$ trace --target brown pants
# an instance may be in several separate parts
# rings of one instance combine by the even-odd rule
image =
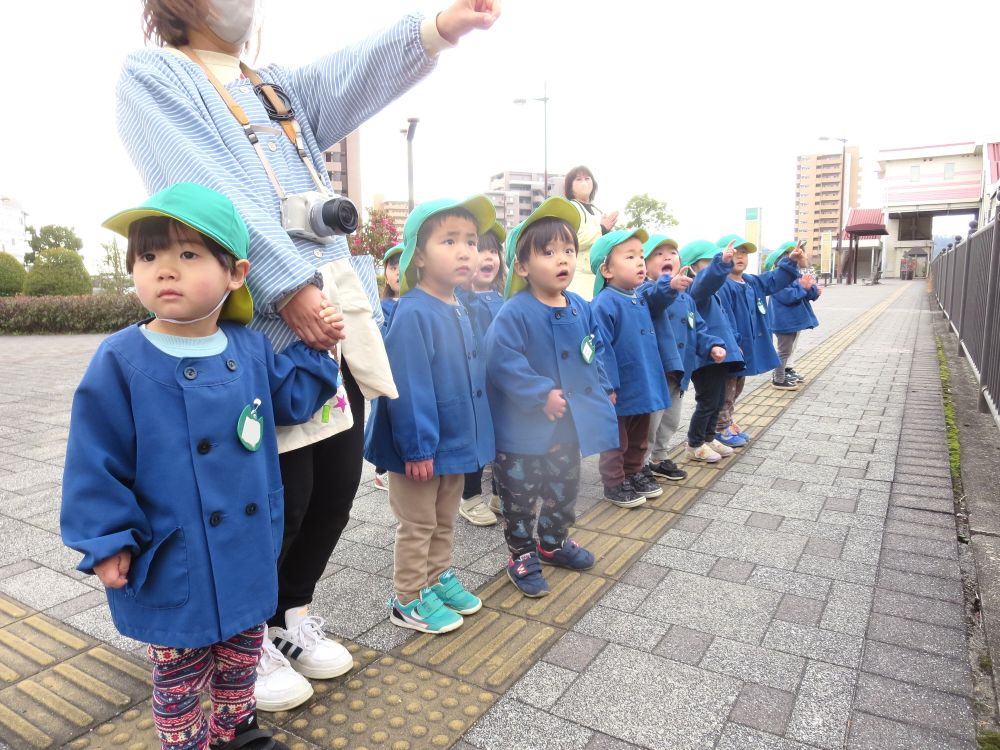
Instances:
[[[389,472],[389,499],[391,510],[399,522],[395,535],[393,585],[400,603],[407,604],[419,596],[421,589],[434,584],[439,576],[452,566],[454,529],[464,482],[464,475],[436,476],[425,482],[408,479],[405,475]]]
[[[729,428],[732,423],[732,419],[736,401],[742,393],[745,385],[746,377],[744,376],[727,378],[725,399],[723,407],[720,409],[717,421],[717,432],[721,432]]]
[[[648,445],[648,437],[650,414],[618,416],[619,448],[600,453],[599,470],[604,486],[613,487],[621,484],[627,476],[631,476],[639,472],[643,466]]]

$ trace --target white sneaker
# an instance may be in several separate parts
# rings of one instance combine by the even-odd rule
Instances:
[[[388,492],[389,488],[389,476],[387,471],[382,473],[375,473],[373,485],[378,489]]]
[[[276,650],[269,638],[265,637],[260,660],[257,667],[257,677],[254,689],[257,709],[261,711],[274,712],[290,710],[306,702],[313,694],[313,688],[305,678],[294,670],[282,654]]]
[[[688,460],[701,461],[711,463],[717,462],[721,459],[721,455],[712,449],[709,444],[703,444],[695,449],[689,445],[685,446],[685,455]]]
[[[304,676],[315,679],[328,679],[342,675],[351,670],[354,665],[353,658],[347,649],[339,643],[326,637],[323,627],[324,621],[320,617],[309,615],[307,606],[287,610],[285,614],[286,628],[272,627],[268,628],[268,638],[279,651],[284,655],[295,671]]]
[[[487,526],[496,524],[498,520],[496,516],[480,494],[468,499],[464,499],[460,500],[459,514],[473,525],[480,526]]]
[[[492,512],[498,516],[502,515],[502,508],[500,496],[496,494],[493,494],[490,499],[489,503],[489,507]]]
[[[716,439],[712,441],[708,444],[712,450],[719,454],[722,457],[726,457],[730,456],[734,453],[734,449],[724,444]]]

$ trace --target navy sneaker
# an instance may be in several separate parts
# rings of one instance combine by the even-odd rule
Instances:
[[[687,478],[687,473],[677,467],[677,465],[669,458],[654,464],[649,464],[645,467],[654,477],[663,478],[672,481],[680,481]]]
[[[790,367],[785,367],[785,376],[787,381],[790,377],[794,381],[800,383],[805,383],[805,378]]]
[[[538,550],[538,558],[545,564],[577,570],[587,570],[593,567],[595,563],[595,556],[590,552],[568,537],[557,550],[547,551],[539,545]]]
[[[731,428],[727,428],[725,431],[716,433],[715,439],[724,445],[731,448],[738,448],[743,447],[747,444],[747,440],[742,437],[740,433],[733,432]]]
[[[538,598],[550,594],[550,587],[542,574],[537,552],[527,552],[516,558],[510,557],[507,566],[507,575],[522,594],[532,598]]]
[[[647,474],[644,469],[638,473],[633,475],[629,479],[634,490],[639,494],[647,498],[653,498],[658,497],[663,494],[663,490],[653,477],[651,473]]]

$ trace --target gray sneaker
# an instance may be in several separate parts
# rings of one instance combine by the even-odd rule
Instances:
[[[604,490],[604,499],[622,508],[632,508],[644,504],[646,500],[645,496],[637,492],[627,477],[624,482],[619,485],[612,487],[605,485]]]
[[[663,494],[663,490],[651,475],[646,475],[643,471],[629,477],[629,479],[635,492],[646,498],[654,498]]]

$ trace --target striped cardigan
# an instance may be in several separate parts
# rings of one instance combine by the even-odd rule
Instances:
[[[309,283],[322,284],[317,268],[330,261],[350,255],[347,241],[338,237],[331,245],[291,238],[281,227],[279,200],[258,156],[221,97],[196,64],[165,49],[145,49],[127,56],[117,90],[119,132],[150,193],[178,182],[196,182],[228,196],[249,226],[251,271],[247,280],[256,306],[251,327],[264,333],[279,352],[296,338],[280,316],[277,306],[286,296]],[[309,155],[325,183],[329,185],[322,153],[427,75],[436,63],[423,48],[420,35],[421,16],[411,14],[385,31],[294,71],[271,65],[258,71],[264,81],[277,83],[290,97]],[[269,129],[257,134],[284,191],[290,193],[316,189],[307,169],[277,123],[271,122],[248,81],[236,80],[225,86],[255,125]],[[382,322],[373,264],[368,258],[358,258],[354,265],[370,298],[377,323]]]

